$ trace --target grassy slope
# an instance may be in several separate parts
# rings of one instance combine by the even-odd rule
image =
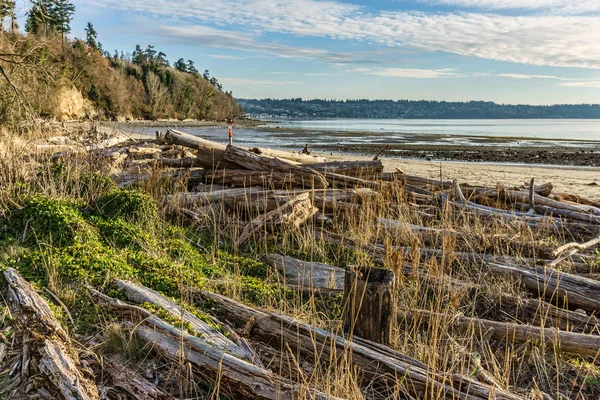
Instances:
[[[184,73],[150,60],[141,65],[136,65],[121,59],[105,58],[99,51],[91,49],[79,40],[62,43],[59,37],[42,37],[15,35],[0,32],[0,53],[3,59],[11,62],[3,63],[7,76],[15,87],[10,86],[4,77],[0,77],[0,124],[16,124],[33,116],[52,116],[55,112],[58,93],[65,88],[69,89],[76,88],[94,109],[88,113],[95,118],[106,119],[128,118],[143,119],[171,118],[184,119],[222,119],[240,115],[241,110],[232,97],[212,85],[198,73]]]

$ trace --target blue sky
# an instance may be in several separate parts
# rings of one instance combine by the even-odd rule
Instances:
[[[489,100],[504,103],[554,104],[559,103],[600,103],[600,0],[254,0],[75,0],[77,11],[72,27],[72,36],[83,37],[85,24],[91,20],[105,49],[112,53],[116,49],[132,52],[136,44],[153,44],[173,61],[181,57],[194,60],[199,70],[208,69],[235,97],[316,98],[341,99],[369,98],[446,100],[450,101]]]

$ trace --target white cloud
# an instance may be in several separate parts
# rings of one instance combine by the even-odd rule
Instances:
[[[276,71],[274,72],[268,72],[269,75],[295,75],[295,72],[288,72],[280,71]]]
[[[499,74],[496,76],[517,79],[541,79],[562,80],[573,80],[570,78],[565,78],[556,76],[546,75],[538,75],[518,74],[514,74],[511,73],[507,74]]]
[[[123,10],[134,10],[172,19],[169,28],[170,34],[193,37],[198,25],[205,23],[240,27],[255,34],[266,33],[286,33],[296,35],[360,41],[402,48],[408,48],[426,51],[442,51],[468,56],[526,64],[569,67],[600,68],[600,16],[558,15],[543,15],[516,16],[470,13],[374,12],[366,8],[334,1],[298,0],[231,0],[219,3],[217,7],[212,0],[96,0],[96,4]],[[500,0],[441,0],[487,5],[500,4]],[[299,48],[297,57],[315,57],[315,49]],[[574,4],[581,9],[586,3],[582,0],[560,1],[560,4]],[[537,4],[535,0],[508,0],[510,4]],[[285,51],[284,45],[279,45],[278,54],[288,51],[288,57],[294,56],[291,48]],[[241,34],[230,39],[243,42],[247,39]],[[543,4],[558,3],[560,0],[540,0]],[[331,56],[335,58],[336,54],[323,51],[322,57]],[[588,0],[594,4],[600,3],[598,0]],[[195,45],[205,45],[201,40]]]
[[[600,81],[579,81],[577,82],[564,82],[559,84],[560,86],[569,87],[582,87],[595,88],[600,89]]]
[[[389,68],[385,69],[377,70],[369,72],[370,75],[374,75],[390,77],[410,78],[429,79],[447,78],[458,77],[464,77],[464,75],[451,72],[453,70],[447,69],[437,70],[417,69]]]
[[[311,77],[318,77],[333,76],[337,76],[340,74],[332,73],[306,73],[303,75]]]
[[[594,12],[600,11],[600,2],[597,0],[421,0],[421,2],[431,4],[441,4],[469,8],[475,8],[487,10],[506,10],[510,9],[519,10],[543,10],[563,14],[567,13],[574,14]]]
[[[149,32],[157,34],[164,40],[170,40],[178,44],[184,44],[195,46],[200,45],[206,47],[212,47],[233,50],[245,53],[252,52],[271,55],[283,58],[291,58],[309,60],[315,60],[335,65],[354,64],[376,64],[389,60],[396,52],[389,49],[378,51],[365,51],[333,52],[317,48],[301,47],[296,47],[283,44],[257,41],[257,35],[233,30],[224,30],[198,25],[192,26],[167,26],[156,28]]]

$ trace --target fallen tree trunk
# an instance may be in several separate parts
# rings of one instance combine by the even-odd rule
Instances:
[[[123,362],[118,361],[111,357],[103,357],[102,362],[103,371],[107,373],[111,377],[112,385],[125,391],[136,400],[175,400],[175,398],[167,394],[136,372],[125,366]]]
[[[560,208],[556,208],[547,206],[539,205],[535,205],[535,212],[540,215],[566,218],[571,220],[584,222],[588,224],[600,224],[600,217],[588,213],[580,212],[576,212]],[[518,202],[514,202],[513,206],[520,210],[524,208],[525,204]]]
[[[545,206],[554,209],[568,211],[574,213],[588,215],[598,223],[600,223],[600,218],[597,214],[595,218],[593,218],[594,213],[589,212],[584,208],[577,205],[573,205],[565,203],[542,196],[536,195],[534,197],[536,206]],[[523,192],[501,189],[499,193],[511,202],[528,203],[528,193]]]
[[[577,195],[570,194],[564,193],[556,193],[551,196],[554,200],[563,202],[564,201],[568,201],[582,205],[594,207],[600,209],[600,201],[590,199]]]
[[[358,178],[330,172],[324,172],[323,174],[329,184],[333,187],[354,187],[358,186],[363,187],[373,187],[379,189],[382,187],[382,182],[380,182]]]
[[[310,168],[323,173],[328,172],[354,177],[364,177],[365,179],[370,175],[378,174],[382,172],[384,167],[381,161],[377,160],[371,161],[340,161],[320,163],[310,164]]]
[[[271,231],[276,227],[281,226],[296,229],[318,212],[317,208],[313,206],[308,193],[304,193],[264,215],[260,215],[248,224],[237,239],[237,245],[242,246],[261,229],[265,232]]]
[[[253,358],[254,354],[246,351],[238,346],[213,327],[190,312],[182,309],[179,305],[155,291],[145,287],[134,284],[133,282],[117,279],[114,285],[126,296],[128,300],[136,304],[143,304],[147,303],[159,307],[176,319],[180,319],[187,324],[195,332],[197,336],[200,336],[211,345],[221,349],[239,358],[250,360]]]
[[[120,314],[121,318],[135,317],[135,323],[130,322],[126,325],[139,337],[144,341],[152,345],[155,351],[178,364],[182,359],[190,363],[200,371],[199,375],[207,386],[214,386],[216,382],[220,383],[221,392],[229,394],[234,398],[247,399],[273,399],[292,400],[300,397],[300,393],[311,394],[318,399],[333,399],[304,386],[294,384],[271,372],[240,359],[211,345],[202,338],[190,335],[186,332],[175,327],[156,317],[146,310],[135,306],[128,305],[89,288],[92,295],[106,306]]]
[[[208,169],[227,168],[235,169],[240,167],[235,163],[227,161],[224,156],[226,147],[225,145],[197,137],[186,133],[168,129],[166,133],[161,132],[157,132],[157,140],[166,143],[178,145],[190,148],[197,150],[197,158],[194,166],[200,166]]]
[[[577,307],[592,312],[596,312],[600,311],[600,282],[580,276],[561,272],[548,267],[503,265],[495,263],[487,263],[492,272],[506,276],[511,276],[521,281],[526,288],[541,297],[549,299],[557,299],[565,304],[565,307]]]
[[[560,331],[552,328],[542,328],[531,326],[468,317],[461,315],[448,315],[422,310],[412,310],[399,312],[398,317],[404,320],[429,322],[434,320],[441,321],[447,321],[448,325],[480,337],[490,335],[493,339],[505,341],[514,344],[521,344],[533,341],[549,347],[550,352],[560,351],[581,356],[597,357],[600,352],[600,336]]]
[[[384,346],[358,338],[350,341],[342,337],[288,317],[270,312],[255,310],[222,296],[208,292],[201,292],[200,297],[208,301],[238,327],[247,328],[246,332],[252,337],[272,346],[286,346],[281,350],[286,351],[287,346],[315,362],[335,365],[338,359],[351,359],[352,364],[356,366],[364,378],[363,384],[372,388],[374,384],[393,393],[404,393],[409,396],[421,398],[437,397],[460,399],[520,399],[518,397],[498,389],[493,389],[486,385],[459,374],[444,375],[433,372],[424,364]]]
[[[324,176],[320,173],[308,167],[295,165],[289,162],[280,159],[261,156],[233,146],[228,146],[225,152],[224,156],[227,161],[240,165],[244,168],[255,171],[271,171],[281,173],[288,173],[294,176],[298,184],[308,187],[317,188],[327,188],[328,184]]]
[[[205,179],[207,184],[216,183],[222,185],[230,185],[240,187],[262,186],[267,188],[280,189],[290,188],[296,184],[296,177],[289,173],[257,171],[222,169],[218,170],[210,171],[205,174]]]
[[[13,269],[9,268],[3,274],[7,283],[6,298],[11,311],[24,335],[30,335],[37,339],[25,344],[26,348],[33,345],[33,350],[27,350],[28,356],[23,355],[22,376],[26,378],[29,374],[27,370],[32,364],[29,357],[37,357],[36,363],[40,373],[38,377],[43,382],[42,388],[50,392],[54,392],[57,397],[69,400],[96,400],[100,398],[95,384],[81,373],[77,353],[68,336],[54,316],[48,305],[37,293],[30,284],[26,281]],[[40,383],[38,380],[37,384],[31,383],[34,387]],[[20,384],[27,386],[27,381]]]
[[[340,290],[344,288],[345,270],[342,268],[331,266],[323,263],[302,261],[291,257],[278,254],[269,254],[268,257],[274,266],[285,276],[286,282],[291,284],[309,288],[330,288]]]
[[[199,159],[194,157],[186,157],[184,158],[162,158],[158,159],[158,165],[165,167],[172,168],[190,168],[205,167],[205,163]]]

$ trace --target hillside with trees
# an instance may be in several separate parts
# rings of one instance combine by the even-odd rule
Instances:
[[[521,105],[508,105],[485,101],[455,102],[438,101],[384,100],[304,100],[300,98],[292,99],[238,99],[246,114],[251,117],[284,118],[364,118],[413,119],[531,119],[554,118],[600,119],[600,105],[559,105],[543,106]]]
[[[55,117],[61,119],[76,119],[85,118],[103,120],[148,119],[220,119],[234,117],[241,114],[241,110],[233,98],[231,92],[224,92],[220,83],[206,71],[201,75],[193,61],[180,59],[171,66],[166,54],[150,45],[143,47],[139,44],[130,56],[116,49],[113,55],[104,49],[98,38],[98,33],[91,22],[87,24],[85,39],[68,38],[75,9],[74,3],[67,0],[32,0],[25,25],[26,35],[20,32],[14,15],[15,2],[2,0],[0,6],[0,124],[17,124],[22,121],[37,117]]]

